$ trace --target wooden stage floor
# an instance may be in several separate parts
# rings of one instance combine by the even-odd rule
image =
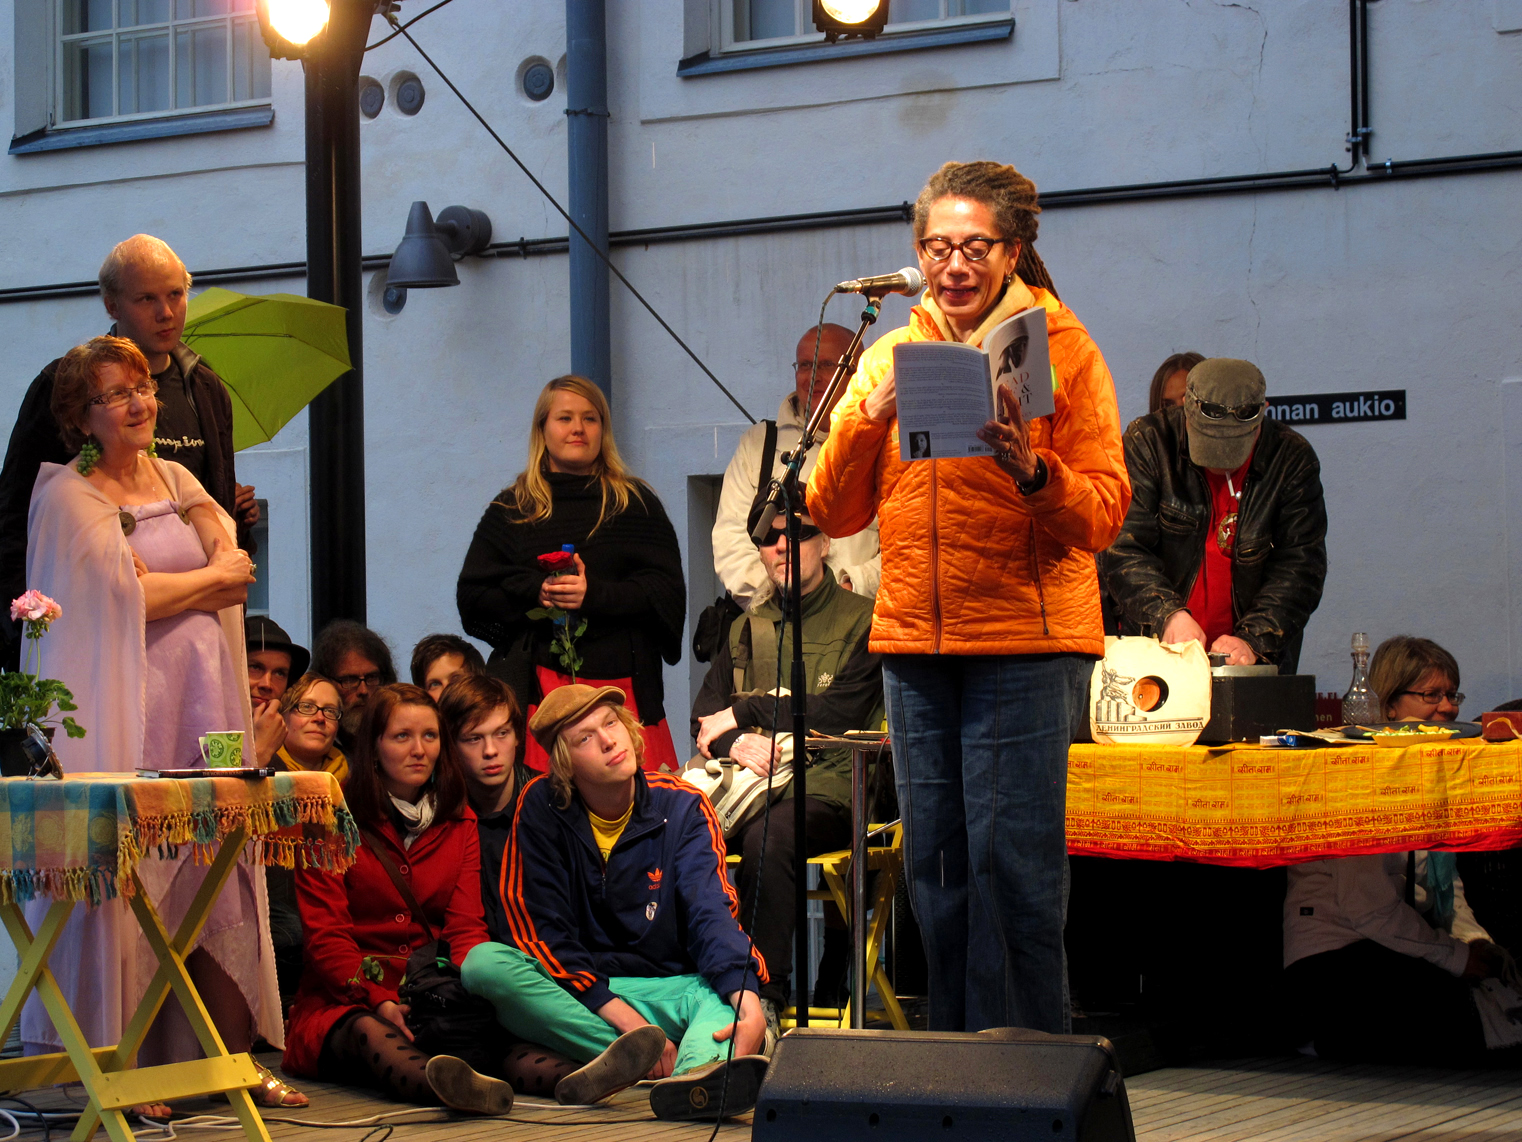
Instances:
[[[1522,1138],[1522,1071],[1476,1071],[1338,1064],[1296,1057],[1249,1060],[1155,1070],[1126,1080],[1139,1142],[1497,1142]],[[392,1142],[548,1142],[645,1142],[704,1141],[712,1124],[662,1123],[650,1117],[644,1093],[637,1087],[596,1108],[569,1109],[521,1098],[509,1121],[469,1118],[421,1108],[393,1120]],[[301,1083],[313,1102],[309,1108],[269,1114],[334,1123],[407,1109],[368,1092],[311,1082]],[[295,1123],[269,1122],[273,1142],[361,1142],[369,1126],[319,1131]],[[176,1105],[182,1113],[226,1114],[226,1105],[200,1100]],[[743,1140],[750,1136],[749,1115],[720,1129],[720,1139]],[[26,1096],[49,1109],[69,1105],[63,1091]],[[218,1136],[186,1126],[177,1131],[181,1141]],[[141,1142],[155,1142],[155,1132],[139,1131]],[[38,1130],[26,1129],[22,1139],[41,1138]],[[268,1065],[279,1056],[263,1056]]]
[[[1139,1142],[1488,1142],[1522,1138],[1522,1072],[1346,1065],[1295,1057],[1158,1069],[1126,1080]],[[635,1087],[601,1107],[575,1111],[520,1098],[510,1128],[496,1121],[461,1118],[398,1127],[391,1142],[496,1142],[509,1137],[515,1142],[646,1142],[706,1139],[712,1124],[661,1123],[650,1117],[643,1092]],[[328,1120],[353,1119],[398,1107],[368,1093],[307,1083],[313,1106],[303,1117]],[[312,1131],[271,1123],[274,1142],[295,1142]],[[748,1116],[720,1130],[720,1139],[749,1138]],[[333,1142],[352,1142],[344,1131]]]

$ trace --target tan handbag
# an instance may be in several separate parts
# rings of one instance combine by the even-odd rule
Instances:
[[[681,772],[680,777],[706,794],[717,813],[724,836],[729,838],[762,813],[767,803],[768,780],[730,758],[708,759],[700,755],[694,757]],[[770,779],[771,800],[774,804],[785,792],[791,780],[791,734],[778,735],[777,743],[783,746],[783,760],[778,763]]]

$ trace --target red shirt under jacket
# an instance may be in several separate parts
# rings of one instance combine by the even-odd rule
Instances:
[[[394,1002],[409,954],[429,939],[373,854],[363,843],[351,868],[341,877],[315,869],[297,870],[296,885],[305,945],[305,970],[289,1014],[283,1069],[292,1074],[316,1078],[318,1059],[326,1036],[340,1018],[355,1008],[371,1009],[387,999]],[[476,816],[467,806],[460,818],[433,823],[407,851],[389,820],[375,830],[440,937],[448,942],[451,958],[458,966],[473,947],[488,940],[480,894],[479,853]],[[361,972],[361,960],[372,956],[385,972],[379,984]]]
[[[1232,572],[1236,524],[1231,525],[1228,535],[1222,535],[1222,523],[1238,511],[1239,501],[1231,492],[1232,487],[1241,494],[1252,454],[1230,477],[1230,486],[1227,476],[1203,469],[1211,496],[1212,508],[1201,564],[1186,607],[1205,633],[1205,649],[1209,651],[1218,637],[1236,634],[1232,594]],[[1224,551],[1219,540],[1224,538],[1228,541]]]

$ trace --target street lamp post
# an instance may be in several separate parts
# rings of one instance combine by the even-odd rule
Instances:
[[[313,635],[334,618],[366,621],[365,465],[362,348],[364,305],[362,271],[358,80],[363,51],[375,9],[374,0],[334,0],[326,29],[305,57],[306,192],[308,297],[344,306],[352,370],[319,394],[309,406],[311,611]]]
[[[311,620],[314,634],[335,618],[366,620],[366,575],[362,319],[363,315],[358,80],[365,44],[378,0],[258,0],[260,29],[273,57],[301,59],[305,76],[305,146],[308,297],[344,307],[351,370],[319,394],[309,405]]]

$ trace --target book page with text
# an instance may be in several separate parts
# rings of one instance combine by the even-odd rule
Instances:
[[[893,346],[901,461],[992,455],[992,450],[975,434],[994,415],[987,357],[981,349],[965,345],[943,342],[907,342]]]

